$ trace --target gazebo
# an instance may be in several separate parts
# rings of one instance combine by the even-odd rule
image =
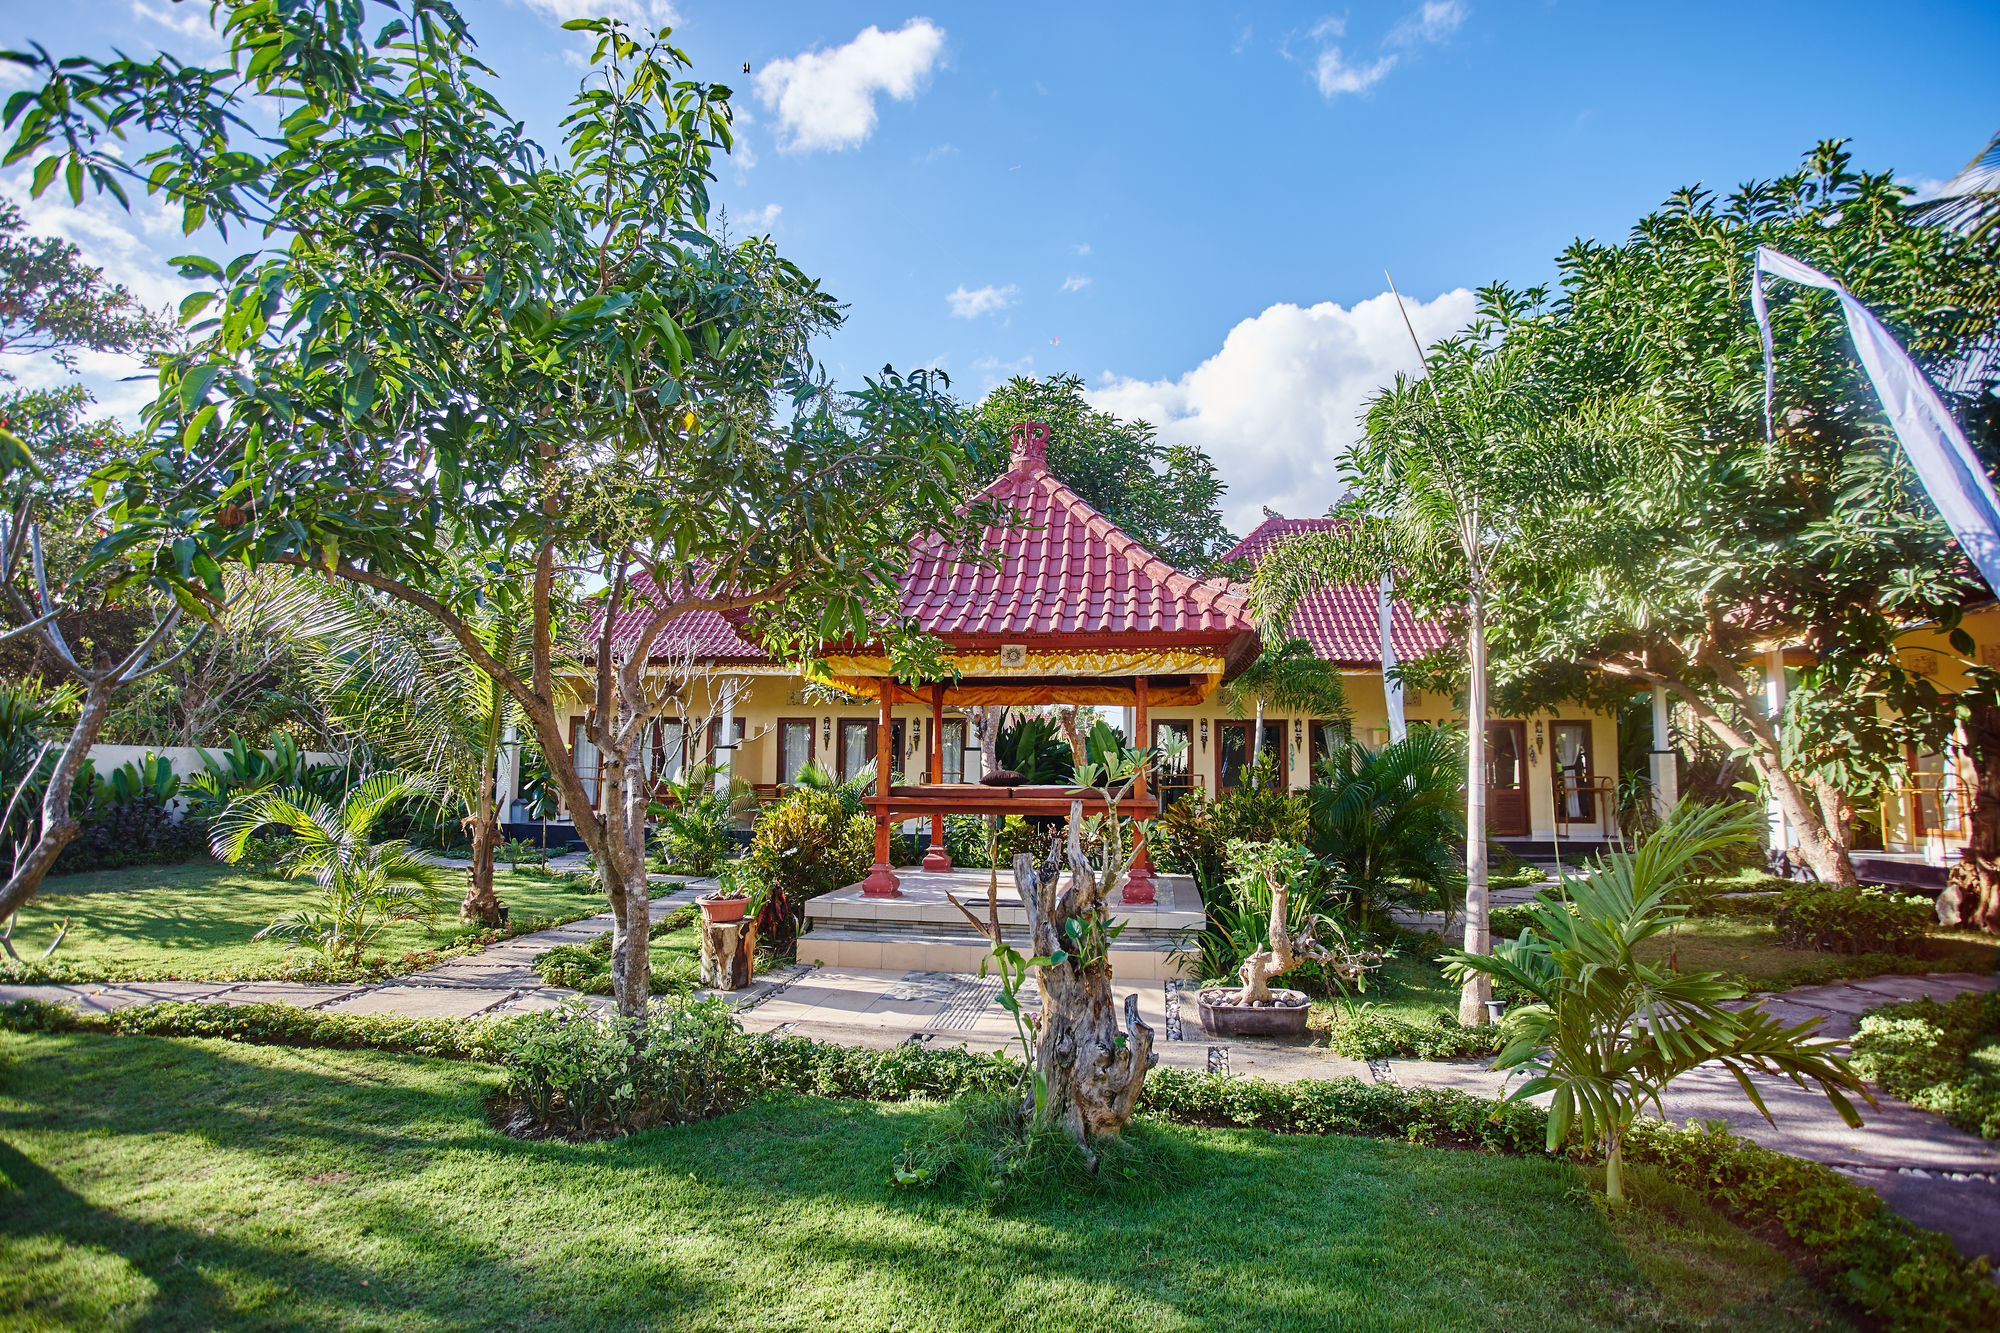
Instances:
[[[1019,516],[1016,523],[986,529],[987,559],[971,559],[933,537],[916,545],[902,580],[901,615],[945,644],[954,680],[912,687],[895,681],[889,659],[874,645],[848,645],[827,655],[824,683],[880,702],[880,756],[892,755],[892,708],[899,703],[929,706],[928,782],[887,785],[887,773],[867,802],[876,819],[875,861],[861,887],[871,897],[897,897],[900,883],[890,864],[891,825],[904,819],[930,817],[932,833],[924,870],[950,871],[943,832],[945,814],[1066,815],[1075,799],[1104,810],[1100,794],[1064,786],[995,787],[943,781],[942,719],[945,708],[1053,703],[1133,707],[1137,745],[1148,744],[1150,705],[1195,705],[1254,658],[1260,647],[1241,584],[1186,575],[1152,554],[1048,472],[1046,458],[1049,428],[1026,421],[1012,428],[1010,468],[981,493]],[[1124,904],[1152,904],[1155,882],[1143,841],[1121,894]],[[1154,808],[1142,781],[1120,806],[1120,813],[1138,816]]]

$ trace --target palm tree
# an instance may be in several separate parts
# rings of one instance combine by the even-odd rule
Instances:
[[[1266,708],[1282,713],[1302,713],[1350,727],[1352,718],[1338,666],[1319,658],[1305,639],[1285,637],[1268,642],[1256,660],[1221,690],[1222,701],[1234,717],[1242,717],[1247,707],[1255,712],[1247,753],[1246,773],[1255,774],[1258,762]]]
[[[1360,582],[1373,587],[1384,573],[1393,574],[1407,587],[1463,609],[1465,640],[1466,951],[1479,955],[1488,951],[1488,873],[1486,840],[1487,604],[1497,570],[1505,564],[1550,464],[1543,456],[1550,444],[1534,414],[1530,360],[1520,340],[1495,341],[1493,326],[1483,324],[1431,348],[1424,380],[1401,377],[1371,399],[1365,433],[1342,463],[1353,490],[1345,523],[1292,537],[1264,558],[1253,581],[1253,604],[1267,622],[1287,620],[1305,594],[1329,583]],[[1477,971],[1466,974],[1459,1018],[1469,1026],[1487,1023],[1488,978]]]
[[[318,950],[331,960],[356,965],[380,934],[396,922],[436,917],[440,876],[437,867],[415,857],[406,841],[370,842],[375,825],[391,807],[402,800],[434,796],[431,782],[416,775],[388,772],[374,775],[350,791],[337,807],[297,789],[255,791],[231,803],[210,827],[211,850],[221,861],[241,861],[254,833],[275,824],[290,833],[295,843],[279,860],[279,869],[289,877],[311,877],[322,891],[318,904],[286,914],[255,937],[290,938]]]
[[[1837,1051],[1838,1042],[1810,1037],[1817,1018],[1788,1028],[1760,1008],[1734,1009],[1744,992],[1719,972],[1683,973],[1671,965],[1640,962],[1634,947],[1680,923],[1689,908],[1673,899],[1696,866],[1716,853],[1758,841],[1764,815],[1749,804],[1699,807],[1683,802],[1637,851],[1607,854],[1581,876],[1542,892],[1528,909],[1536,924],[1486,957],[1464,949],[1451,953],[1446,971],[1498,979],[1531,996],[1534,1002],[1510,1015],[1511,1040],[1494,1063],[1502,1068],[1527,1068],[1534,1076],[1511,1091],[1509,1101],[1553,1091],[1546,1143],[1554,1152],[1573,1126],[1603,1147],[1609,1198],[1623,1200],[1622,1139],[1646,1104],[1662,1115],[1661,1096],[1671,1080],[1711,1060],[1729,1069],[1755,1108],[1770,1119],[1749,1074],[1783,1074],[1802,1087],[1815,1081],[1850,1127],[1862,1123],[1846,1093],[1874,1100]]]
[[[1452,851],[1466,835],[1457,800],[1463,756],[1456,731],[1421,724],[1401,740],[1374,751],[1351,739],[1318,765],[1307,798],[1310,846],[1314,854],[1337,865],[1364,913],[1378,915],[1382,903],[1406,883],[1429,887],[1450,905],[1462,873]]]
[[[460,645],[430,620],[355,592],[336,595],[343,611],[315,641],[318,656],[308,664],[331,714],[360,735],[377,755],[396,768],[433,775],[437,796],[459,811],[470,836],[472,863],[459,917],[469,922],[498,925],[501,907],[494,890],[494,854],[500,839],[496,791],[500,756],[509,730],[518,720],[518,706],[492,678],[471,664]],[[491,607],[468,620],[489,654],[511,665],[525,662],[531,648],[524,619]]]
[[[1914,207],[1927,221],[1954,229],[1974,238],[1984,235],[2000,223],[2000,133],[1996,133],[1983,150],[1942,187],[1937,196]]]

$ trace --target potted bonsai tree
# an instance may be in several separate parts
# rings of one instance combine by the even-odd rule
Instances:
[[[1197,997],[1201,1023],[1214,1036],[1296,1036],[1305,1033],[1309,1011],[1308,997],[1300,991],[1270,986],[1270,981],[1309,961],[1319,963],[1344,982],[1361,984],[1367,971],[1380,964],[1380,954],[1349,951],[1336,923],[1309,908],[1294,911],[1294,891],[1302,889],[1319,867],[1309,851],[1295,844],[1280,842],[1257,843],[1239,839],[1227,844],[1227,861],[1232,867],[1227,882],[1243,915],[1254,919],[1255,909],[1269,903],[1264,944],[1248,953],[1237,970],[1243,985],[1238,990],[1216,987],[1202,990]],[[1336,937],[1331,948],[1316,937],[1322,930]]]

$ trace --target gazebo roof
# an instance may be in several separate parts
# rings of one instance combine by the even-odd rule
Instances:
[[[934,536],[918,541],[902,579],[901,615],[946,644],[959,677],[944,692],[955,703],[1131,703],[1139,680],[1149,681],[1155,702],[1194,703],[1253,658],[1259,645],[1244,586],[1224,579],[1195,579],[1153,554],[1051,474],[1046,461],[1048,426],[1028,421],[1013,428],[1010,467],[977,496],[1014,512],[1014,521],[988,527],[981,536],[985,557],[973,559]],[[889,682],[890,665],[873,646],[848,645],[827,654],[828,681],[857,694],[918,698],[921,692]]]
[[[1105,644],[1158,643],[1227,645],[1256,631],[1247,612],[1247,589],[1223,579],[1197,579],[1178,570],[1143,547],[1054,476],[1046,464],[1047,428],[1035,422],[1016,427],[1009,469],[984,489],[980,496],[1018,514],[1018,525],[989,527],[982,536],[990,558],[971,561],[933,539],[918,544],[903,580],[902,612],[926,631],[954,644],[977,646],[1049,635],[1082,636]]]

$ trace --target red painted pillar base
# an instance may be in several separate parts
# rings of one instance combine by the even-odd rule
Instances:
[[[878,863],[871,866],[868,874],[861,883],[864,896],[877,897],[900,896],[899,889],[900,882],[890,865]]]
[[[1125,905],[1150,905],[1155,903],[1155,882],[1143,832],[1135,828],[1134,832],[1138,843],[1119,901]]]
[[[943,816],[933,815],[931,830],[931,844],[921,862],[921,868],[927,872],[949,872],[953,867],[944,843]]]

